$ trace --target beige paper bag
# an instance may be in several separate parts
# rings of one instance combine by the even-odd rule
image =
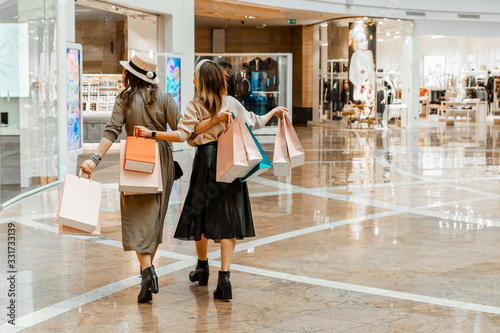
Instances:
[[[119,191],[125,192],[124,195],[149,194],[155,194],[163,191],[163,185],[161,171],[160,157],[158,145],[156,142],[155,166],[152,173],[146,173],[142,172],[125,170],[123,166],[125,162],[125,149],[127,141],[121,139],[120,146],[120,160],[119,183]]]
[[[279,118],[275,143],[273,159],[273,164],[274,172],[275,176],[291,176],[290,167],[290,162],[289,158],[285,133],[285,125],[283,120]]]
[[[98,225],[99,221],[100,208],[102,189],[102,184],[91,180],[68,174],[67,174],[61,188],[61,196],[55,222],[62,225],[90,233],[94,231]],[[80,169],[80,176],[83,174]]]

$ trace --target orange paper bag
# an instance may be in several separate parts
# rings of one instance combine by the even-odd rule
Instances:
[[[283,119],[285,134],[286,141],[290,163],[290,167],[293,168],[305,164],[305,154],[297,135],[289,118],[287,115],[283,115]]]
[[[156,147],[156,141],[151,139],[143,138],[138,138],[138,129],[134,128],[134,137],[127,137],[125,155],[125,161],[124,168],[125,170],[142,172],[147,173],[152,173],[154,169],[155,165]]]
[[[89,179],[81,178],[82,170],[78,176],[67,174],[61,188],[61,196],[55,222],[59,224],[86,232],[91,234],[96,228],[99,221],[100,208],[102,189],[102,184],[91,180],[89,175]]]
[[[162,180],[160,158],[158,145],[155,141],[155,162],[156,166],[152,173],[148,173],[125,170],[124,168],[126,152],[125,154],[126,145],[128,145],[128,141],[122,140],[120,143],[120,157],[119,180],[119,191],[123,191],[125,195],[148,194],[155,194],[163,191],[163,184]]]
[[[240,123],[239,121],[234,121],[231,115],[227,123],[226,121],[225,129],[220,135],[218,141],[216,179],[220,182],[231,183],[243,173],[248,167],[248,163]]]
[[[290,162],[287,148],[285,132],[285,125],[283,120],[279,118],[278,124],[275,145],[274,149],[273,164],[274,172],[275,176],[290,176]]]

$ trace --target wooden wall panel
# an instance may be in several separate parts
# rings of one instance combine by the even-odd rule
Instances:
[[[103,20],[95,21],[76,20],[76,30],[75,41],[83,45],[83,74],[118,74],[122,72],[122,67],[118,62],[127,59],[125,45],[125,23],[122,21],[111,21],[105,24]]]

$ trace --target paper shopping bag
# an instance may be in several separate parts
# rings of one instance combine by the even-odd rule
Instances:
[[[239,121],[234,121],[232,117],[229,117],[229,119],[226,123],[224,131],[220,135],[218,141],[216,179],[220,182],[231,183],[237,178],[248,168],[248,164],[241,127]]]
[[[139,137],[138,136],[138,130],[136,127],[134,130],[134,136],[130,137],[127,137],[125,155],[125,160],[124,169],[130,171],[135,171],[148,173],[152,173],[155,168],[156,144],[155,140]]]
[[[157,144],[155,141],[155,159],[156,167],[154,168],[152,173],[148,173],[125,170],[124,166],[125,162],[125,154],[126,146],[129,142],[121,139],[120,146],[119,190],[120,191],[125,192],[126,195],[145,194],[152,194],[164,191],[163,190],[163,184],[162,180],[160,158],[159,149]]]
[[[264,172],[268,169],[272,167],[272,165],[269,159],[255,136],[248,125],[245,122],[245,126],[248,130],[251,136],[259,150],[262,159],[257,166],[254,167],[245,177],[241,177],[239,181],[244,182],[248,180],[256,177]]]
[[[305,164],[305,154],[297,135],[289,118],[287,115],[283,115],[283,119],[285,132],[286,141],[287,145],[291,168],[293,168]]]
[[[76,176],[67,174],[61,188],[61,195],[55,221],[58,224],[77,229],[90,233],[94,231],[98,224],[102,190],[102,184],[91,180],[89,175],[89,179],[81,178],[82,172],[80,169],[80,176]]]
[[[239,177],[246,177],[263,159],[258,147],[253,138],[248,127],[246,125],[241,119],[240,117],[235,118],[235,122],[239,122],[242,134],[243,141],[245,149],[248,165],[247,169],[242,172]]]
[[[275,143],[273,161],[274,172],[275,176],[290,176],[290,161],[289,159],[287,145],[285,131],[285,124],[283,120],[279,118]]]
[[[101,227],[101,221],[99,217],[98,223],[95,229],[90,233],[91,232],[87,232],[77,229],[73,228],[63,225],[59,225],[59,228],[58,233],[60,234],[64,234],[83,235],[100,235]]]

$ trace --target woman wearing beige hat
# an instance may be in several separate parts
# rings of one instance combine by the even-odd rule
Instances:
[[[107,124],[101,141],[95,154],[81,164],[81,169],[89,175],[99,163],[121,132],[124,125],[128,136],[134,136],[134,126],[140,125],[153,131],[167,131],[167,123],[172,130],[176,130],[181,115],[172,96],[165,92],[158,89],[159,82],[156,72],[157,64],[152,58],[135,56],[129,61],[121,61],[120,64],[124,67],[123,78],[125,88],[116,99],[110,121]],[[125,251],[135,251],[139,260],[142,271],[142,279],[138,302],[147,302],[152,300],[152,293],[158,293],[158,281],[152,262],[159,244],[162,243],[163,227],[168,205],[169,198],[174,180],[174,166],[170,144],[164,141],[158,141],[163,185],[163,192],[156,194],[128,195],[121,194],[120,200],[123,247]]]

